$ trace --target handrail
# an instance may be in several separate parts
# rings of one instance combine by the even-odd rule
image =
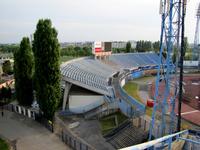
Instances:
[[[168,135],[165,136],[151,141],[136,145],[120,149],[121,150],[141,150],[149,148],[156,145],[156,144],[160,144],[159,143],[167,141],[173,138],[174,137],[179,138],[180,135],[184,134],[188,134],[188,130],[185,130],[174,134]]]

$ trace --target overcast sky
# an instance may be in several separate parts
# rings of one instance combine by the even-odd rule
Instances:
[[[43,18],[51,18],[53,25],[58,31],[58,37],[60,42],[82,41],[107,40],[153,40],[151,41],[159,40],[161,18],[159,14],[159,4],[160,0],[0,0],[0,43],[19,43],[23,36],[30,36],[35,30],[38,19]],[[199,0],[188,0],[186,19],[186,35],[191,43],[194,41],[194,36],[196,20],[195,14]]]

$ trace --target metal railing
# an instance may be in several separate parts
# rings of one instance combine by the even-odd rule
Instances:
[[[185,130],[174,134],[168,135],[165,136],[151,141],[144,143],[128,147],[120,149],[123,150],[139,150],[150,149],[148,148],[153,149],[164,149],[164,147],[168,147],[168,149],[171,149],[171,145],[174,140],[175,139],[173,138],[178,139],[183,135],[187,135],[188,134],[188,130]]]

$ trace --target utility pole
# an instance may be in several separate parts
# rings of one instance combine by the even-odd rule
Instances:
[[[182,7],[182,30],[181,34],[182,32],[181,37],[181,48],[180,63],[180,70],[179,85],[179,92],[178,107],[178,119],[177,128],[177,132],[180,132],[181,128],[181,113],[182,99],[182,95],[183,91],[182,91],[183,75],[183,66],[184,50],[185,52],[184,48],[185,50],[184,44],[185,40],[184,42],[184,30],[185,26],[184,24],[185,20],[186,8],[186,2],[187,1],[183,0]]]

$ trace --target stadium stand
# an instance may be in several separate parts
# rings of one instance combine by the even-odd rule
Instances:
[[[128,121],[123,123],[109,133],[105,137],[107,142],[114,146],[117,150],[118,149],[134,145],[134,146],[126,149],[131,149],[136,146],[136,150],[140,145],[135,145],[145,141],[147,139],[148,133],[143,131],[143,129],[135,127],[130,121],[130,118],[139,117],[145,113],[145,106],[137,101],[134,97],[129,96],[121,87],[125,84],[125,80],[130,79],[126,76],[132,76],[131,80],[135,78],[140,77],[147,72],[152,69],[157,70],[159,62],[159,58],[157,54],[153,53],[132,53],[124,54],[114,54],[109,57],[109,59],[100,61],[89,57],[78,59],[73,60],[61,65],[61,72],[64,88],[65,88],[64,93],[70,89],[66,90],[67,81],[71,85],[73,84],[82,88],[92,91],[98,96],[102,96],[104,100],[103,105],[102,103],[97,106],[91,108],[84,111],[84,115],[85,119],[88,119],[96,117],[100,114],[109,114],[109,109],[111,113],[120,109],[122,113],[129,117]],[[154,146],[158,146],[161,150],[163,147],[159,141],[172,141],[172,138],[180,138],[181,134],[188,132],[189,131],[180,131],[182,132],[171,135],[168,135],[152,142],[142,143],[148,148]],[[200,142],[200,131],[191,133],[193,133],[186,142],[183,149],[199,149],[199,146],[195,144]],[[65,115],[66,114],[74,115],[73,112],[66,111]],[[197,141],[196,143],[189,143],[191,139]],[[80,101],[84,102],[82,95]],[[88,105],[89,106],[93,106],[93,103]],[[165,62],[163,62],[163,63],[165,67]],[[82,104],[80,108],[83,108]]]
[[[130,69],[134,67],[139,67],[149,65],[155,65],[159,64],[159,58],[157,54],[153,53],[126,53],[122,54],[114,54],[109,57],[109,60],[114,63],[118,65],[123,67],[124,68],[128,68]]]
[[[108,98],[112,101],[118,100],[119,102],[118,106],[124,114],[129,117],[136,116],[144,114],[145,110],[145,106],[139,103],[133,98],[128,95],[123,91],[121,86],[114,86],[113,80],[116,76],[121,75],[125,73],[127,69],[129,74],[132,74],[134,69],[149,69],[149,67],[154,67],[158,66],[159,58],[157,54],[153,53],[121,53],[119,54],[114,54],[110,56],[108,60],[102,60],[102,61],[89,57],[78,59],[73,60],[66,63],[61,66],[61,71],[62,79],[67,82],[74,84],[81,87],[103,95],[108,97],[105,99],[105,103],[109,102]],[[121,95],[120,99],[118,99],[116,94]],[[121,84],[118,80],[115,84],[119,85]],[[116,78],[119,80],[119,77]],[[91,108],[91,110],[93,109],[95,108]]]
[[[65,77],[67,78],[78,82],[78,85],[82,85],[87,88],[87,86],[91,87],[92,91],[100,91],[100,94],[110,95],[108,88],[108,80],[110,76],[115,73],[115,70],[112,68],[96,60],[89,58],[84,59],[71,62],[61,67],[61,74]],[[100,90],[95,90],[98,89]]]

